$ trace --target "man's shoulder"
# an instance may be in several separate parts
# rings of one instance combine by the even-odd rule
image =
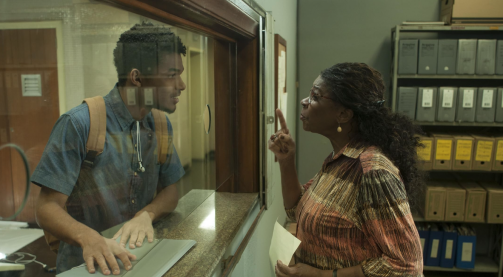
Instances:
[[[66,117],[72,121],[72,122],[77,124],[81,126],[82,127],[88,127],[90,123],[90,117],[89,110],[87,104],[83,103],[71,109],[64,114],[63,113],[62,117]]]

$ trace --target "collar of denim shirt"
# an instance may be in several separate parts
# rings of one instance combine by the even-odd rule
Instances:
[[[122,99],[118,88],[118,84],[116,84],[110,93],[110,105],[123,131],[127,129],[131,129],[136,120],[133,118]],[[152,116],[151,112],[150,112],[140,121],[144,127],[149,130],[152,130],[151,126],[150,126],[148,118]]]

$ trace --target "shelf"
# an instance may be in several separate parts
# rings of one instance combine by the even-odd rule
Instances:
[[[486,256],[476,256],[475,259],[475,268],[473,269],[460,269],[455,267],[453,268],[448,268],[433,266],[424,266],[424,271],[438,271],[461,272],[474,272],[495,273],[499,272],[499,267],[497,263],[495,262],[490,258]]]
[[[503,123],[489,123],[469,122],[426,122],[414,121],[414,124],[424,126],[457,126],[478,127],[503,127]]]
[[[501,223],[488,223],[484,221],[485,222],[475,222],[455,221],[450,221],[440,220],[442,221],[434,220],[425,220],[424,217],[417,211],[415,210],[411,212],[414,222],[422,222],[441,223],[445,223],[464,224],[476,224],[495,225],[501,225]]]
[[[473,80],[475,79],[486,80],[490,79],[491,80],[503,80],[503,75],[429,75],[407,74],[403,74],[401,75],[397,75],[398,80],[399,79],[469,79]]]
[[[464,31],[492,31],[490,32],[499,31],[503,31],[503,25],[496,24],[492,26],[462,25],[453,25],[449,26],[441,25],[400,25],[392,29],[392,31],[396,31],[397,27],[400,32],[414,32],[437,31],[453,31],[457,32]]]
[[[433,172],[452,173],[487,173],[502,174],[503,172],[503,171],[495,171],[473,170],[437,170],[433,169],[435,170],[424,170],[424,172]]]

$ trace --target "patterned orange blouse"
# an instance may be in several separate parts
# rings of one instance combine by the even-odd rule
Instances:
[[[303,193],[297,205],[286,211],[289,218],[297,222],[297,236],[302,242],[295,256],[297,262],[304,263],[320,269],[337,269],[362,265],[364,276],[422,276],[423,266],[422,252],[419,236],[412,217],[405,190],[399,171],[387,157],[376,147],[366,147],[361,143],[352,141],[332,158],[332,153],[326,159],[320,172],[309,182],[303,186]]]

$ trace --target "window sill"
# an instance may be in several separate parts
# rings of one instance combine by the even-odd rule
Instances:
[[[176,210],[168,216],[155,224],[156,238],[190,240],[196,240],[196,245],[163,276],[211,276],[222,259],[226,250],[243,224],[258,199],[258,193],[237,193],[215,192],[208,196],[206,191],[196,192],[188,194],[181,199]],[[201,197],[207,198],[197,208],[193,209],[193,205],[201,203]]]

